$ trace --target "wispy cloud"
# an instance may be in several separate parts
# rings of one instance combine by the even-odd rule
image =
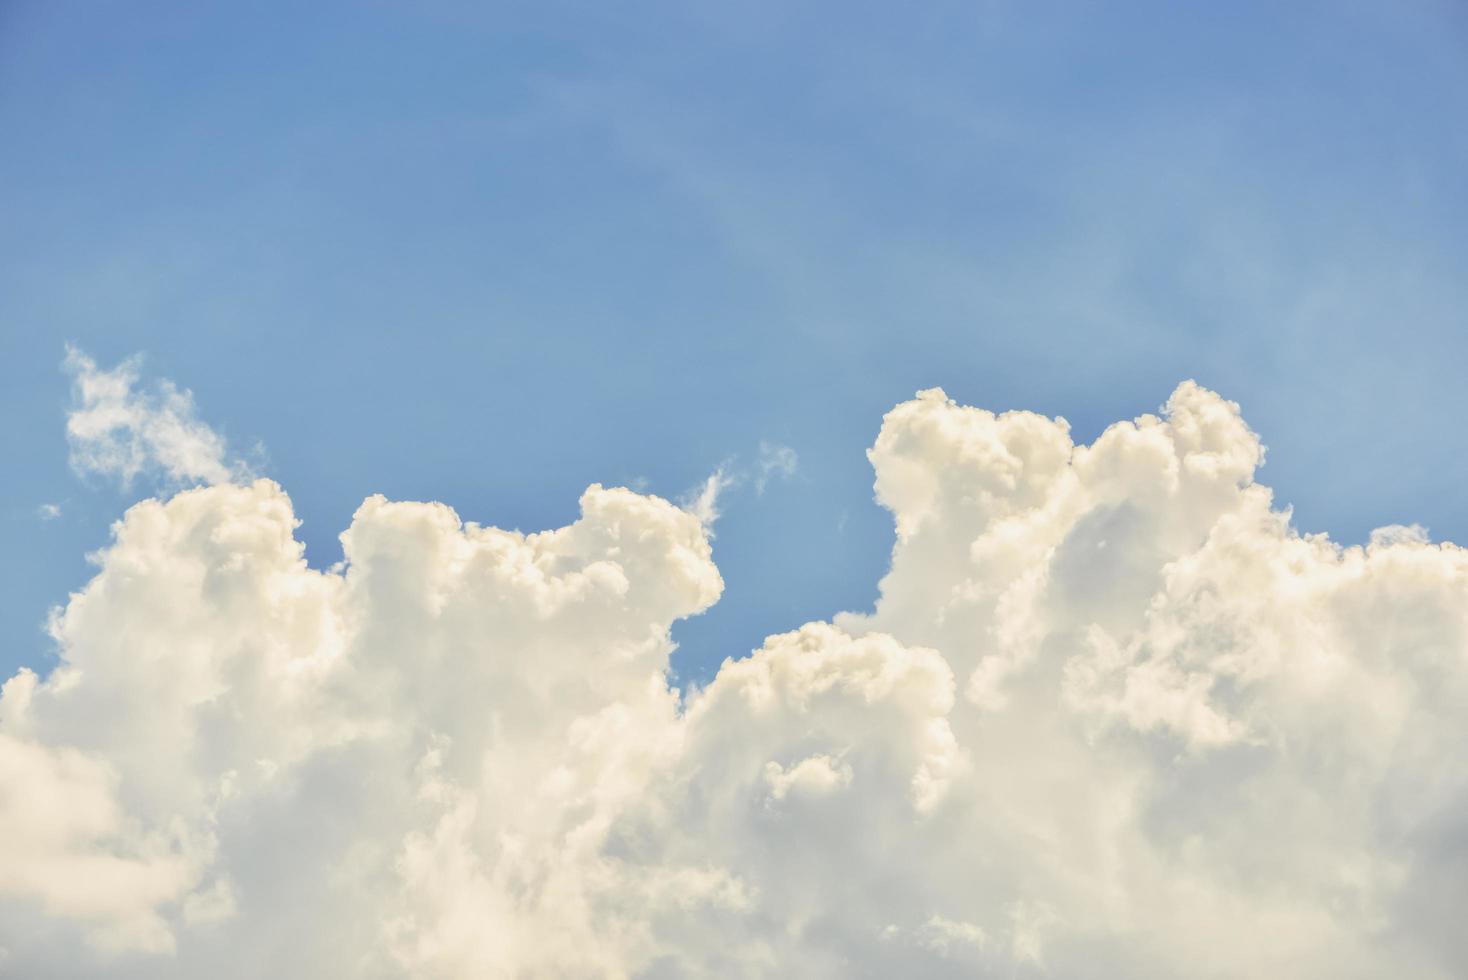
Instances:
[[[39,518],[44,521],[49,521],[57,519],[61,516],[62,512],[61,505],[54,503],[43,503],[37,508],[36,513]]]
[[[695,516],[705,528],[710,528],[720,515],[719,505],[721,496],[740,482],[739,476],[731,471],[731,462],[722,463],[704,480],[680,499],[682,509]]]
[[[798,465],[798,454],[790,447],[761,440],[755,480],[756,496],[762,495],[772,478],[788,479],[796,472]]]
[[[98,475],[116,480],[125,488],[141,475],[152,475],[176,485],[229,483],[248,480],[255,474],[246,462],[229,454],[226,439],[198,417],[192,393],[163,378],[147,386],[141,382],[138,357],[129,358],[111,369],[102,369],[85,353],[68,344],[64,366],[73,383],[73,405],[66,418],[71,468],[80,475]]]
[[[729,491],[752,484],[756,496],[762,496],[771,482],[776,479],[788,479],[797,471],[798,456],[795,450],[787,446],[762,440],[759,444],[758,456],[752,466],[741,465],[735,456],[726,459],[706,478],[678,498],[681,508],[695,516],[708,529],[722,514],[721,502]]]

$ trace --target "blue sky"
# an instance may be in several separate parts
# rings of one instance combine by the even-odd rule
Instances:
[[[336,537],[366,494],[447,501],[468,519],[529,530],[566,523],[587,483],[634,484],[677,497],[726,460],[753,466],[762,441],[794,448],[799,470],[757,496],[749,484],[728,494],[714,547],[728,590],[716,608],[675,628],[682,675],[701,678],[769,633],[871,602],[891,544],[890,518],[872,502],[868,448],[886,409],[934,384],[964,403],[1064,415],[1085,440],[1111,421],[1154,409],[1188,376],[1237,401],[1270,448],[1262,475],[1305,528],[1357,542],[1378,524],[1421,522],[1438,538],[1468,539],[1462,370],[1468,359],[1468,14],[1456,3],[1252,4],[1054,4],[868,5],[270,4],[6,3],[0,12],[0,449],[9,463],[0,486],[0,669],[48,662],[45,613],[90,576],[83,554],[106,543],[109,523],[150,488],[79,479],[66,465],[64,343],[73,342],[106,366],[141,351],[146,373],[190,387],[205,418],[290,492],[313,565],[339,558]]]

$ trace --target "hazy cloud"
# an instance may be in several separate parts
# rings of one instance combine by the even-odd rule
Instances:
[[[787,446],[761,441],[759,449],[755,479],[756,495],[762,495],[772,478],[780,478],[787,479],[794,475],[798,466],[798,456],[795,450]]]

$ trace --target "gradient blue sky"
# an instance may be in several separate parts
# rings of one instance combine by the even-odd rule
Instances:
[[[1154,4],[298,4],[9,3],[0,4],[0,510],[0,674],[49,659],[45,612],[90,575],[84,557],[145,485],[128,492],[70,473],[63,428],[69,393],[60,365],[68,340],[108,365],[142,351],[147,373],[192,388],[203,415],[241,449],[264,445],[263,468],[292,494],[313,565],[339,558],[338,535],[365,494],[448,501],[467,519],[530,530],[567,522],[586,483],[634,483],[676,497],[729,457],[749,466],[762,440],[794,447],[801,463],[794,479],[729,494],[715,549],[728,589],[718,607],[677,629],[681,674],[698,679],[775,631],[871,602],[890,547],[890,520],[873,502],[865,450],[890,405],[934,384],[967,403],[1064,415],[1086,440],[1111,421],[1154,409],[1188,376],[1238,401],[1271,450],[1263,476],[1306,529],[1357,542],[1378,524],[1421,522],[1438,538],[1468,539],[1464,419],[1468,403],[1468,7],[1453,2]]]

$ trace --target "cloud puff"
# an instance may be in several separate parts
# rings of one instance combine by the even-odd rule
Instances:
[[[101,370],[93,360],[74,347],[68,347],[64,365],[73,382],[73,404],[66,419],[71,465],[79,475],[95,474],[115,479],[126,489],[141,474],[157,475],[173,486],[222,483],[249,479],[253,475],[247,463],[229,456],[225,439],[197,417],[192,394],[163,379],[149,388],[140,387],[137,359],[126,360],[111,370]]]
[[[1297,533],[1253,477],[1263,449],[1232,404],[1189,382],[1156,415],[1114,425],[1089,446],[1074,446],[1063,420],[961,407],[933,389],[889,412],[869,457],[898,535],[876,608],[775,636],[682,698],[667,685],[670,624],[713,604],[723,588],[701,519],[658,498],[593,485],[573,525],[529,536],[464,522],[444,505],[366,500],[343,537],[345,564],[322,572],[305,565],[288,497],[270,481],[195,489],[131,508],[93,578],[51,624],[61,662],[45,679],[22,670],[0,694],[0,946],[19,975],[555,977],[1460,976],[1468,960],[1457,914],[1468,902],[1468,766],[1461,753],[1468,696],[1468,554],[1412,528],[1386,528],[1362,548]]]

